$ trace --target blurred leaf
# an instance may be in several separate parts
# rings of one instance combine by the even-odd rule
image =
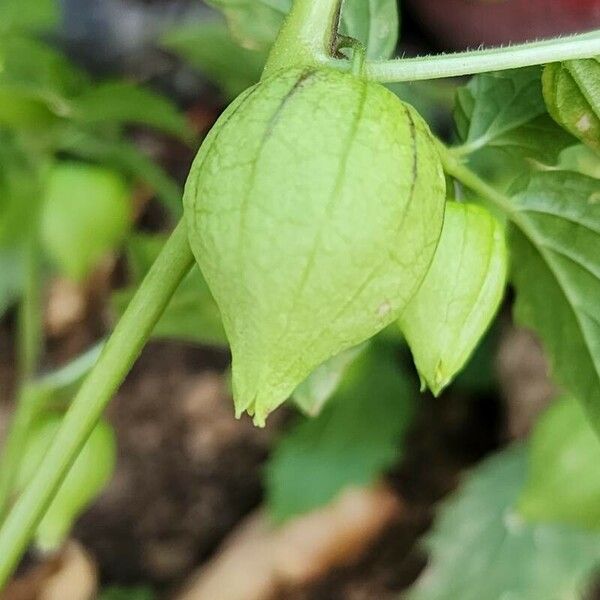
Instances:
[[[372,59],[386,59],[393,55],[398,41],[399,25],[398,0],[345,0],[340,25],[340,32],[361,41],[367,49],[367,58]]]
[[[525,480],[527,464],[526,447],[512,447],[486,460],[471,473],[458,491],[442,505],[432,532],[427,534],[425,545],[430,554],[428,565],[406,596],[407,600],[490,600],[494,599],[529,600],[558,600],[570,598],[583,598],[600,562],[600,535],[564,526],[549,524],[529,525],[516,513],[514,505]]]
[[[103,418],[95,426],[76,459],[70,468],[37,527],[35,534],[36,545],[43,551],[56,551],[64,542],[75,521],[81,513],[95,498],[109,481],[115,468],[116,456],[116,438],[112,428]],[[38,415],[30,427],[19,468],[15,490],[23,490],[39,467],[63,421],[63,416],[59,413],[48,413]]]
[[[65,116],[69,113],[70,107],[67,100],[70,96],[80,93],[89,83],[89,79],[85,73],[74,66],[64,55],[42,42],[26,37],[15,35],[0,37],[0,63],[3,67],[0,71],[0,85],[20,85],[24,88],[28,87],[32,94],[36,94],[41,99],[57,114]]]
[[[319,416],[313,419],[303,419],[282,438],[271,456],[266,469],[266,485],[267,501],[272,517],[279,522],[327,503],[346,487],[370,484],[398,459],[404,433],[411,420],[413,412],[413,390],[406,375],[395,365],[392,352],[386,348],[373,346],[351,365],[342,383]]]
[[[543,78],[543,86],[544,96],[549,112],[555,120],[572,134],[585,143],[596,150],[600,150],[600,57],[584,60],[576,60],[550,64],[545,67]]]
[[[48,29],[55,26],[58,20],[59,12],[58,0],[3,0],[0,3],[0,36],[11,30],[29,30]]]
[[[503,71],[475,76],[468,85],[459,89],[456,99],[455,121],[460,141],[464,146],[465,152],[473,152],[487,146],[504,149],[525,157],[544,161],[553,164],[561,150],[573,143],[573,138],[558,127],[547,114],[542,92],[540,67],[531,67],[509,71]]]
[[[510,244],[512,252],[513,278],[517,293],[515,315],[518,322],[538,333],[550,357],[553,373],[560,384],[586,407],[595,427],[600,429],[600,302],[600,184],[598,180],[571,172],[552,171],[540,173],[523,182],[513,195],[511,211]]]
[[[0,131],[0,247],[18,247],[28,236],[36,222],[40,201],[40,184],[42,166],[35,163],[15,138]]]
[[[368,343],[364,343],[358,346],[346,350],[330,359],[315,369],[308,378],[297,387],[293,394],[294,401],[303,412],[309,416],[316,417],[341,384],[348,369],[368,347]]]
[[[265,52],[269,49],[277,34],[285,17],[291,8],[291,0],[207,0],[207,3],[217,8],[224,14],[233,37],[242,47],[252,50],[259,50]]]
[[[218,308],[197,266],[194,267],[181,283],[154,329],[152,335],[156,338],[180,339],[197,343],[211,345],[227,346],[227,339],[224,332]],[[139,234],[130,237],[128,242],[127,253],[128,262],[135,285],[113,294],[112,304],[118,314],[122,314],[136,291],[139,283],[143,278],[158,255],[166,239],[161,236],[151,236]]]
[[[28,396],[35,405],[37,412],[57,409],[62,410],[68,405],[86,376],[97,361],[104,346],[104,342],[99,342],[70,362],[59,368],[30,381],[27,385]]]
[[[57,149],[72,153],[82,158],[99,162],[135,177],[147,184],[153,189],[169,211],[176,217],[182,214],[182,191],[179,185],[157,165],[143,154],[136,146],[129,142],[123,140],[105,139],[85,131],[65,130],[60,138],[56,141]]]
[[[266,52],[246,49],[233,42],[225,24],[215,21],[199,23],[174,29],[163,38],[163,45],[196,68],[217,85],[228,99],[233,99],[244,90],[257,82],[260,78],[267,56]]]
[[[76,280],[83,279],[104,255],[114,249],[124,238],[130,225],[131,204],[129,187],[118,173],[101,167],[71,162],[63,162],[56,165],[50,174],[45,193],[41,221],[41,236],[44,247],[54,262],[66,276]]]
[[[518,503],[519,512],[528,520],[535,522],[554,521],[590,529],[600,527],[600,472],[597,467],[600,462],[600,440],[590,425],[579,403],[569,398],[563,398],[552,405],[542,416],[536,425],[530,441],[529,472],[526,485]]]
[[[20,85],[9,85],[0,83],[0,126],[17,129],[27,128],[36,129],[47,127],[53,123],[56,117],[50,109],[45,99],[34,90],[29,87]]]
[[[140,86],[126,82],[117,81],[102,83],[86,90],[73,101],[73,115],[75,119],[88,124],[96,124],[110,123],[125,124],[134,123],[149,126],[188,141],[190,137],[190,130],[185,118],[169,100],[162,96]]]
[[[0,248],[0,317],[17,301],[21,294],[24,283],[22,252],[13,248],[13,249]]]

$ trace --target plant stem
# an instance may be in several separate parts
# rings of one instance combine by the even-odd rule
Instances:
[[[30,234],[25,246],[25,258],[24,262],[25,282],[22,299],[19,309],[18,320],[18,351],[19,377],[21,382],[27,381],[34,375],[38,365],[42,344],[42,332],[41,285],[40,252],[37,241],[38,234],[37,228]]]
[[[514,220],[516,217],[516,212],[509,199],[504,194],[497,190],[482,179],[474,172],[450,149],[440,142],[438,146],[443,167],[445,172],[482,197],[487,200],[498,208],[510,218]]]
[[[0,458],[0,523],[9,504],[15,478],[20,465],[22,452],[34,414],[34,410],[27,391],[28,384],[37,370],[42,343],[40,267],[40,253],[37,242],[37,228],[29,236],[25,244],[24,258],[25,283],[18,315],[18,356],[19,386],[13,415]]]
[[[298,66],[309,66],[321,64],[332,56],[341,8],[342,0],[294,0],[291,10],[271,50],[263,75],[265,77],[282,68]]]
[[[120,385],[139,354],[178,285],[194,263],[189,245],[184,221],[180,221],[161,253],[147,275],[106,344],[96,364],[76,395],[50,448],[38,470],[8,515],[0,531],[0,589],[4,586],[16,566],[46,509],[111,398]]]
[[[445,78],[518,68],[568,60],[592,58],[600,54],[600,29],[592,32],[522,44],[503,47],[404,59],[396,59],[384,61],[370,61],[366,63],[366,76],[372,80],[387,83]],[[350,70],[351,66],[349,61],[329,59],[325,63],[335,68]]]
[[[3,519],[10,502],[12,492],[17,473],[19,468],[24,446],[26,442],[30,427],[35,415],[35,410],[29,396],[27,383],[22,383],[18,392],[15,411],[10,423],[10,427],[2,451],[0,466],[0,524]]]

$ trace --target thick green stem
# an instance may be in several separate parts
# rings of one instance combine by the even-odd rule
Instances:
[[[600,29],[587,33],[504,47],[404,59],[366,62],[366,76],[372,80],[387,83],[445,78],[518,68],[568,60],[590,58],[600,55]],[[328,59],[324,63],[336,68],[351,70],[351,64],[347,61]]]
[[[4,586],[16,566],[44,513],[65,476],[114,393],[118,388],[138,356],[178,285],[194,263],[187,239],[185,224],[182,220],[175,230],[137,292],[106,344],[95,366],[84,382],[64,418],[63,423],[41,465],[33,478],[8,515],[0,531],[0,589]]]
[[[274,44],[268,59],[263,75],[265,77],[282,68],[300,66],[311,66],[321,64],[332,56],[340,13],[342,0],[294,0],[292,8]]]
[[[35,410],[29,394],[27,384],[22,384],[17,396],[15,411],[10,423],[10,427],[3,447],[0,463],[0,524],[3,519],[10,502],[17,473],[19,468],[24,446],[26,442],[30,427],[35,415]]]

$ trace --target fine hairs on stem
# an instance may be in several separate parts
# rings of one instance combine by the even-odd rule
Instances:
[[[590,58],[600,55],[600,29],[587,33],[503,47],[403,59],[395,59],[384,61],[367,61],[365,67],[367,77],[378,82],[387,83],[435,79],[471,75],[487,72],[519,68],[561,61]],[[330,67],[351,70],[349,61],[330,59],[325,62]]]

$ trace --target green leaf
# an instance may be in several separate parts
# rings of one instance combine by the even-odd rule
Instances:
[[[69,97],[79,93],[89,84],[89,78],[85,73],[77,68],[62,54],[53,48],[37,40],[27,37],[16,35],[0,36],[0,63],[3,67],[0,71],[0,85],[18,85],[36,95],[50,108],[58,115],[67,116],[70,110]]]
[[[561,150],[573,143],[573,138],[559,128],[547,114],[542,92],[541,71],[537,66],[515,70],[484,74],[474,77],[467,86],[459,89],[456,100],[455,119],[458,134],[465,152],[474,152],[485,147],[491,147],[506,150],[524,157],[554,163]]]
[[[160,130],[184,140],[190,140],[190,130],[185,118],[171,102],[164,97],[138,85],[120,81],[102,83],[86,90],[76,98],[72,100],[72,118],[86,124],[98,125],[109,124],[141,124]]]
[[[428,386],[437,397],[464,366],[493,319],[504,293],[508,263],[504,227],[484,208],[476,205],[448,202],[446,208],[444,225],[434,259],[422,284],[400,316],[399,325],[410,347],[424,387]]]
[[[553,372],[559,383],[572,395],[584,404],[595,426],[600,428],[600,304],[597,300],[600,296],[600,187],[598,180],[571,172],[554,171],[539,173],[523,182],[513,196],[510,235],[513,278],[517,293],[515,315],[518,322],[537,331],[550,358]]]
[[[385,59],[393,54],[398,40],[399,24],[397,0],[345,0],[340,22],[340,33],[360,40],[367,49],[367,56],[371,59]],[[231,32],[236,41],[244,48],[266,52],[274,42],[285,17],[291,9],[292,0],[208,0],[209,3],[222,11],[226,18]]]
[[[13,136],[4,135],[0,131],[0,248],[7,247],[12,248],[19,247],[29,236],[36,222],[40,203],[40,189],[43,169],[41,165],[33,162],[24,149]]]
[[[194,267],[181,283],[154,329],[152,335],[157,338],[179,339],[207,345],[227,346],[227,342],[218,308],[198,268]],[[128,263],[134,283],[131,287],[117,292],[112,296],[112,305],[118,315],[122,315],[137,289],[139,284],[158,255],[167,238],[160,236],[152,236],[137,234],[128,239],[127,253]]]
[[[42,550],[49,551],[58,549],[68,535],[75,520],[83,510],[100,492],[111,478],[116,463],[116,441],[114,432],[107,422],[101,420],[95,427],[67,474],[36,530],[35,537],[37,546]],[[61,414],[46,414],[38,417],[31,426],[18,473],[16,488],[21,491],[30,481],[48,450],[63,420]]]
[[[176,217],[182,214],[182,191],[179,185],[162,169],[146,156],[133,144],[124,140],[104,138],[89,132],[80,130],[64,130],[61,136],[57,141],[57,148],[85,159],[96,161],[139,179],[151,187],[168,210]]]
[[[267,58],[266,52],[251,50],[241,47],[233,41],[226,26],[221,21],[195,24],[177,28],[167,33],[162,42],[163,45],[196,68],[223,90],[226,97],[232,99],[259,80]]]
[[[586,60],[577,60],[550,64],[544,69],[543,82],[544,97],[550,113],[555,120],[572,134],[585,143],[596,150],[600,150],[600,57]]]
[[[273,43],[285,17],[288,13],[291,7],[292,0],[207,0],[209,4],[222,11],[226,19],[233,37],[244,48],[266,52]]]
[[[27,393],[36,407],[36,411],[63,410],[68,405],[86,376],[95,364],[104,346],[104,342],[99,342],[70,362],[59,368],[30,381],[27,385]]]
[[[361,41],[367,49],[367,58],[372,59],[386,59],[393,55],[398,41],[399,23],[398,4],[397,0],[345,0],[340,25],[340,32]]]
[[[581,144],[569,147],[561,153],[559,161],[559,167],[563,170],[571,170],[600,180],[600,155],[587,146]]]
[[[600,527],[600,473],[597,468],[600,463],[600,441],[578,402],[570,398],[563,398],[553,404],[539,420],[531,436],[528,475],[527,482],[518,503],[519,512],[528,520],[535,522],[555,521],[591,529]]]
[[[297,387],[293,395],[294,401],[303,412],[309,416],[315,417],[319,414],[327,402],[336,391],[343,380],[348,370],[369,345],[365,343],[347,350],[333,357],[315,369],[308,378]]]
[[[0,3],[0,35],[4,35],[9,31],[21,31],[47,29],[54,27],[58,21],[59,11],[58,0],[3,0]]]
[[[233,41],[224,23],[216,22],[205,22],[177,28],[167,33],[162,42],[165,47],[174,52],[201,72],[221,89],[227,98],[232,99],[259,80],[267,57],[266,52],[251,50],[241,47]]]
[[[515,510],[515,503],[526,478],[527,460],[526,447],[514,447],[497,454],[478,466],[468,477],[459,491],[442,505],[432,532],[428,534],[425,542],[430,555],[429,564],[406,596],[407,600],[495,600],[504,598],[514,600],[559,600],[569,598],[583,598],[600,563],[600,535],[560,525],[548,524],[531,525],[524,522]]]
[[[279,522],[327,503],[349,486],[371,484],[398,459],[401,450],[402,436],[410,422],[413,412],[413,393],[407,376],[394,364],[393,353],[385,348],[372,346],[352,364],[339,388],[318,417],[311,419],[304,419],[287,433],[278,444],[268,463],[266,473],[267,500],[271,515]]]
[[[42,208],[41,229],[42,242],[50,257],[66,276],[76,280],[83,279],[104,255],[117,247],[124,238],[130,226],[130,190],[121,176],[116,172],[100,167],[77,163],[63,162],[56,165],[50,174]]]

